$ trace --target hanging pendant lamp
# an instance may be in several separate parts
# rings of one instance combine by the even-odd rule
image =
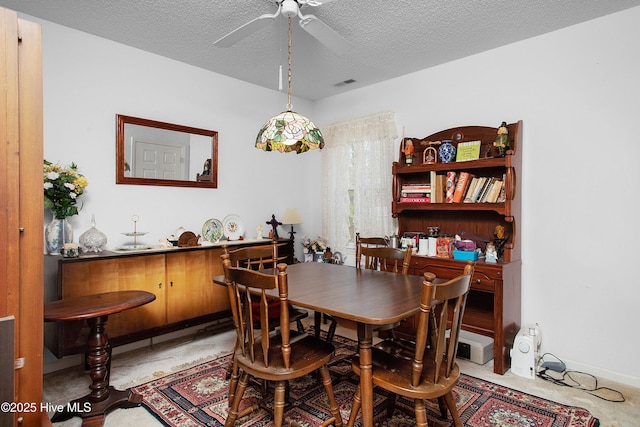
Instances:
[[[258,134],[256,140],[255,147],[266,151],[295,152],[298,154],[317,148],[322,149],[324,146],[324,140],[320,131],[314,123],[304,116],[292,111],[291,96],[292,35],[291,24],[291,16],[288,14],[288,97],[287,110],[271,118],[263,125]]]

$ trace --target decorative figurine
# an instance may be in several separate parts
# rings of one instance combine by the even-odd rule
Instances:
[[[498,150],[500,157],[504,156],[507,149],[509,149],[509,140],[507,124],[504,120],[497,131],[497,137],[493,144]]]
[[[272,214],[272,218],[271,220],[266,222],[266,224],[268,224],[272,226],[272,230],[270,233],[270,237],[275,240],[279,238],[277,230],[278,225],[282,225],[282,223],[278,221],[275,217],[275,214]]]
[[[256,228],[256,239],[262,239],[263,237],[263,229],[262,225],[259,224]]]
[[[505,234],[505,228],[501,225],[497,225],[494,229],[494,243],[498,258],[502,257],[504,251],[504,247],[507,240]]]
[[[426,164],[432,164],[437,163],[437,149],[431,145],[424,150],[423,155],[423,163]]]
[[[405,155],[405,162],[408,166],[409,165],[413,164],[414,151],[414,147],[413,142],[410,138],[404,140],[404,145],[403,152]]]
[[[485,262],[490,263],[496,263],[498,258],[498,255],[496,251],[496,247],[491,243],[487,243],[486,247],[485,258]]]
[[[204,163],[203,169],[202,176],[206,176],[211,175],[211,167],[212,163],[211,159],[207,159]]]

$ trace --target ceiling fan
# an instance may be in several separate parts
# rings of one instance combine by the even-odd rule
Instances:
[[[214,45],[220,47],[229,47],[275,20],[278,16],[283,15],[290,18],[297,16],[299,19],[299,25],[312,36],[336,53],[341,54],[346,52],[350,46],[349,42],[337,32],[315,16],[310,14],[304,16],[301,11],[302,7],[311,6],[316,7],[329,2],[333,0],[273,0],[271,1],[279,7],[274,14],[264,14],[250,21],[215,41]]]

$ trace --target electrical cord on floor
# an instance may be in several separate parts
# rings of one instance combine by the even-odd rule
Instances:
[[[537,376],[542,379],[553,383],[557,385],[573,388],[584,391],[596,397],[609,402],[625,402],[625,397],[621,392],[607,387],[598,386],[598,379],[594,376],[590,374],[578,371],[572,371],[566,370],[564,362],[553,354],[549,353],[545,353],[540,358],[539,363],[540,367]],[[593,387],[584,386],[576,377],[582,375],[593,381]],[[556,359],[550,363],[544,360],[546,355]],[[562,370],[557,370],[558,365],[562,367]],[[550,368],[544,366],[551,366],[555,369]],[[559,375],[549,374],[552,372]]]

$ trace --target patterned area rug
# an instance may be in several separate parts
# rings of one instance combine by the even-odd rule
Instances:
[[[224,426],[228,407],[227,394],[228,383],[225,379],[226,370],[230,359],[228,355],[141,385],[131,389],[143,396],[143,406],[165,425],[172,427],[213,426]],[[461,418],[465,426],[580,427],[598,427],[600,422],[585,409],[566,406],[462,374],[454,393]],[[308,376],[290,383],[290,404],[284,416],[303,425],[314,426],[319,424],[330,416],[324,387],[312,376]],[[348,417],[352,399],[357,385],[357,378],[351,371],[349,360],[356,350],[356,342],[340,336],[335,336],[336,353],[330,365],[334,389],[345,423]],[[375,387],[374,392],[374,416],[376,425],[391,427],[407,427],[416,425],[411,401],[398,397],[392,417],[387,417],[386,404],[388,392]],[[272,414],[265,410],[258,410],[236,422],[236,426],[273,426]],[[429,426],[453,426],[452,420],[441,418],[437,402],[428,402]],[[245,392],[242,407],[258,402],[261,395],[260,390],[250,387]],[[360,427],[362,422],[358,419],[354,425]]]

